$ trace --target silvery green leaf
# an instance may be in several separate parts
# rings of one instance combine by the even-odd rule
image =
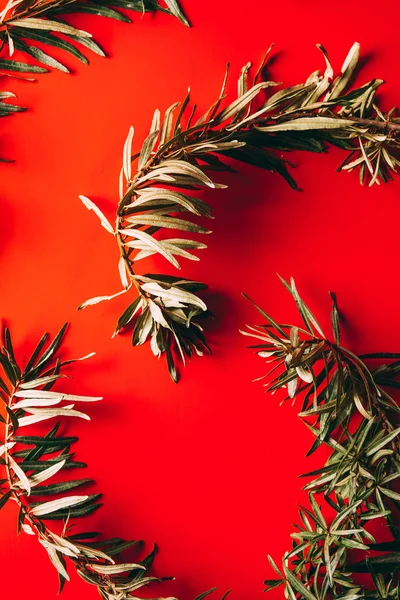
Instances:
[[[141,345],[145,343],[154,325],[154,321],[151,313],[149,309],[145,309],[147,310],[143,312],[144,319],[140,329],[137,330],[137,340],[135,345]],[[133,333],[136,334],[136,328]],[[138,324],[135,325],[138,327]]]
[[[354,169],[357,166],[364,162],[364,157],[361,155],[360,157],[342,166],[341,169],[342,170],[346,171],[346,170],[350,171]]]
[[[300,312],[301,313],[306,324],[311,323],[319,334],[324,337],[323,331],[322,330],[315,318],[308,307],[303,301],[300,296],[297,290],[295,282],[293,276],[290,279],[290,290],[295,300]]]
[[[220,124],[235,115],[242,110],[259,94],[261,90],[271,86],[274,82],[262,82],[255,85],[243,95],[238,98],[219,113],[215,118],[215,124]]]
[[[363,500],[361,499],[362,500],[357,500],[357,501],[344,508],[335,518],[332,522],[331,525],[331,529],[337,529],[342,522],[359,507]]]
[[[58,553],[72,558],[76,558],[77,555],[69,548],[63,545],[61,545],[55,542],[51,542],[47,539],[45,540],[44,540],[46,547],[47,548],[51,548]]]
[[[38,47],[29,45],[18,39],[16,39],[15,42],[16,49],[22,52],[26,52],[28,54],[32,56],[38,61],[50,67],[58,70],[65,73],[70,73],[70,71],[65,65],[48,54]]]
[[[306,86],[312,86],[316,84],[320,79],[320,70],[318,69],[316,70],[315,70],[310,74],[305,83]]]
[[[18,71],[22,73],[48,73],[48,70],[43,67],[39,67],[35,65],[29,65],[26,63],[8,59],[4,58],[0,58],[0,69],[7,71]],[[33,79],[28,79],[28,81],[36,81]]]
[[[48,543],[46,541],[39,538],[39,542],[44,546],[52,563],[55,567],[59,574],[69,582],[70,578],[54,547],[53,547]]]
[[[299,332],[298,327],[291,327],[290,332],[290,341],[293,347],[296,348],[299,344]]]
[[[398,503],[400,500],[400,493],[394,491],[394,490],[386,488],[380,487],[379,486],[379,490],[385,495],[393,500],[396,500]]]
[[[189,22],[185,16],[178,3],[177,0],[165,0],[165,2],[172,14],[177,17],[180,21],[188,27],[190,27],[190,23]]]
[[[138,312],[145,306],[146,302],[139,296],[134,302],[130,304],[124,312],[119,319],[114,333],[112,337],[114,337],[122,328],[127,326]]]
[[[81,310],[87,307],[87,306],[91,306],[99,303],[103,301],[107,301],[126,293],[126,289],[123,290],[115,294],[107,296],[100,296],[92,298],[88,300],[81,304],[78,308],[78,310]]]
[[[320,44],[316,44],[317,48],[321,51],[324,57],[326,65],[326,69],[324,75],[324,77],[330,79],[332,78],[334,73],[331,65],[329,59],[328,54],[325,48]]]
[[[306,87],[310,83],[311,91],[305,95],[305,97],[301,103],[301,107],[311,107],[328,89],[333,76],[333,70],[329,60],[328,55],[325,49],[321,44],[317,44],[317,48],[322,52],[326,63],[326,68],[323,76],[321,78],[318,71],[312,74],[306,83]]]
[[[173,122],[173,113],[180,104],[180,102],[176,102],[167,109],[165,113],[162,125],[160,136],[160,146],[164,145],[171,137],[172,128]]]
[[[397,473],[392,473],[392,474],[387,476],[382,479],[381,479],[380,483],[381,485],[385,485],[390,482],[400,478],[400,472],[395,472]]]
[[[88,210],[93,210],[93,212],[97,215],[100,220],[101,224],[109,233],[114,234],[114,231],[111,225],[100,209],[88,198],[82,195],[78,196]]]
[[[400,427],[396,429],[379,441],[373,443],[369,445],[366,452],[366,456],[370,456],[374,454],[393,440],[400,435]]]
[[[179,301],[175,298],[175,299],[163,297],[162,302],[163,307],[170,309],[176,309],[187,308],[185,304]],[[184,321],[186,322],[187,320],[185,315]],[[168,310],[169,314],[171,314],[171,310]]]
[[[26,416],[18,418],[19,427],[22,427],[31,425],[48,419],[53,417],[48,416],[36,415],[29,415],[31,416]]]
[[[218,153],[218,152],[222,153],[232,149],[241,148],[246,146],[246,142],[241,142],[237,140],[233,140],[228,142],[224,142],[212,143],[213,142],[204,143],[192,146],[190,153],[193,155],[198,154],[202,155],[206,154],[210,152]]]
[[[146,570],[143,565],[136,563],[121,563],[119,564],[112,565],[92,564],[91,567],[92,569],[97,572],[105,575],[109,575],[122,573],[136,569]]]
[[[245,122],[253,118],[256,118],[266,113],[267,112],[271,112],[277,108],[281,104],[290,100],[294,98],[301,98],[306,94],[307,90],[303,84],[299,84],[291,87],[281,89],[270,97],[266,103],[262,106],[260,110],[256,112],[253,116],[243,122]]]
[[[368,420],[372,420],[373,419],[373,415],[367,410],[366,410],[358,393],[355,391],[353,395],[353,398],[356,406],[361,415]]]
[[[102,49],[92,38],[77,36],[73,35],[68,36],[73,40],[77,42],[95,53],[96,54],[102,57],[105,57],[106,55]]]
[[[159,131],[157,130],[148,135],[143,144],[141,152],[139,157],[138,166],[140,172],[145,166],[156,144],[159,135]]]
[[[16,20],[12,21],[12,27],[20,27],[45,30],[52,31],[69,35],[74,35],[80,38],[84,38],[86,37],[90,38],[92,37],[90,33],[77,29],[71,26],[61,22],[47,19],[43,19],[37,18],[29,17]]]
[[[35,533],[30,525],[25,523],[21,523],[21,528],[27,535],[31,535],[35,536],[36,535]]]
[[[13,409],[26,409],[32,407],[40,407],[53,406],[59,404],[61,400],[59,399],[55,399],[47,398],[39,399],[29,398],[31,399],[23,400],[18,402],[13,405]]]
[[[343,546],[353,549],[365,550],[369,550],[369,546],[353,539],[343,538],[342,538],[340,542]],[[399,497],[400,499],[400,494]]]
[[[267,352],[261,351],[256,354],[262,358],[269,358],[275,355],[275,352]]]
[[[385,160],[393,172],[397,172],[396,165],[397,167],[397,162],[398,162],[394,156],[391,156],[385,148],[386,147],[382,147],[382,152]]]
[[[119,198],[121,202],[124,198],[125,194],[125,186],[124,175],[124,171],[123,167],[121,167],[119,177],[119,182],[118,186],[119,192]]]
[[[113,564],[116,562],[109,556],[109,555],[102,551],[96,548],[92,547],[84,546],[86,545],[76,543],[75,545],[81,553],[90,558],[103,559]]]
[[[90,417],[84,413],[77,411],[72,408],[75,404],[70,404],[72,405],[67,405],[61,408],[40,408],[28,407],[24,410],[34,415],[43,416],[74,416],[82,418],[86,420],[90,420]]]
[[[177,175],[185,175],[211,188],[215,188],[216,186],[208,176],[199,168],[187,162],[178,160],[171,160],[162,161],[161,166],[153,169],[146,175],[140,178],[137,183],[140,184],[148,180],[157,178],[161,175],[166,175],[170,176]]]
[[[131,164],[132,146],[132,142],[134,134],[134,128],[131,126],[126,140],[124,145],[123,156],[123,169],[126,180],[128,183],[131,179]]]
[[[30,513],[36,516],[42,516],[50,514],[64,508],[66,508],[80,504],[87,501],[90,496],[69,496],[63,498],[39,504],[35,506],[30,508]]]
[[[128,279],[125,259],[121,256],[118,263],[118,268],[122,285],[126,290],[128,289],[130,285]]]
[[[181,219],[162,215],[141,213],[142,214],[130,216],[126,218],[127,222],[137,225],[147,225],[151,226],[169,228],[206,234],[212,233],[211,231],[197,224]],[[128,235],[128,229],[119,230],[126,235]]]
[[[330,83],[329,78],[325,77],[319,81],[314,90],[303,101],[301,105],[302,108],[314,106],[318,99],[328,90]]]
[[[293,378],[295,379],[291,379],[288,383],[288,394],[290,398],[294,398],[296,394],[296,391],[298,382],[297,378]]]
[[[19,384],[19,388],[24,390],[33,389],[40,386],[45,385],[46,385],[55,381],[58,379],[65,377],[64,375],[53,375],[49,376],[41,377],[40,378],[33,380],[25,382]]]
[[[173,255],[157,240],[147,233],[143,231],[136,229],[123,229],[119,232],[126,236],[132,237],[138,239],[147,244],[151,248],[163,256],[177,268],[180,269],[180,265]],[[128,242],[124,242],[124,245],[130,247],[132,243]],[[134,243],[132,247],[135,247]]]
[[[304,382],[308,383],[312,383],[313,381],[313,376],[311,371],[301,366],[296,366],[296,371],[299,376]]]
[[[346,119],[326,117],[318,117],[300,117],[288,122],[284,122],[274,125],[270,125],[257,127],[258,130],[265,132],[292,131],[322,130],[327,129],[338,129],[347,127],[351,125],[355,125],[357,122],[350,119]]]
[[[14,394],[16,397],[42,399],[56,399],[59,401],[63,400],[72,401],[77,401],[90,402],[102,400],[104,398],[100,397],[84,396],[72,394],[67,394],[58,392],[54,392],[45,390],[19,390]]]
[[[66,459],[60,461],[38,473],[36,473],[29,478],[30,483],[31,487],[37,486],[50,478],[63,468],[66,462]]]
[[[89,416],[81,412],[65,407],[64,408],[50,409],[30,408],[26,408],[27,412],[31,413],[31,416],[22,417],[18,419],[19,425],[21,427],[33,424],[41,421],[60,416],[72,416],[81,418],[86,420],[90,420]]]
[[[288,568],[284,567],[284,572],[287,580],[296,592],[300,593],[304,600],[318,600],[310,590],[306,587],[304,585]],[[296,596],[293,596],[294,600],[296,599]]]
[[[167,203],[174,203],[180,205],[190,212],[191,212],[199,216],[204,216],[211,217],[211,211],[210,206],[200,199],[191,197],[181,193],[167,189],[161,188],[147,188],[143,191],[138,189],[139,195],[132,204],[128,205],[126,208],[146,205],[155,201],[161,201]]]
[[[173,246],[180,248],[206,249],[208,247],[202,243],[195,240],[192,240],[180,238],[169,238],[164,240],[163,239],[163,243],[167,243],[168,245]]]
[[[338,98],[349,82],[352,76],[357,65],[359,59],[360,49],[360,44],[356,41],[352,46],[345,60],[341,69],[342,75],[336,78],[332,86],[332,91],[327,94],[326,100],[332,100]]]
[[[252,66],[250,62],[249,62],[243,66],[241,70],[241,74],[238,81],[238,97],[242,97],[248,90],[248,73],[251,67]]]
[[[69,550],[71,556],[77,556],[81,553],[77,546],[72,543],[68,540],[63,537],[58,535],[53,532],[51,532],[51,537],[64,554],[65,552],[66,554],[66,550]]]
[[[7,442],[7,443],[0,446],[0,458],[5,452],[5,451],[15,446],[15,442]]]
[[[154,113],[150,130],[150,133],[161,130],[160,129],[160,110],[158,109],[156,109]]]
[[[174,255],[180,256],[189,260],[197,261],[201,260],[197,256],[186,251],[184,248],[189,247],[194,247],[197,249],[202,249],[207,247],[203,244],[193,243],[196,245],[189,245],[185,244],[186,240],[174,239],[169,239],[167,240],[163,240],[160,242],[166,250],[170,252]],[[135,261],[143,259],[156,253],[156,251],[151,249],[142,249],[135,257]],[[137,243],[134,247],[138,248]]]
[[[392,513],[389,509],[385,511],[377,511],[365,512],[360,515],[360,520],[362,521],[366,521],[373,520],[379,518],[384,518]]]
[[[161,356],[162,352],[159,346],[157,341],[158,333],[156,330],[151,337],[150,342],[150,347],[153,354],[155,356],[158,358]]]
[[[160,307],[155,302],[150,299],[148,301],[149,308],[152,316],[154,320],[155,321],[164,327],[170,329],[170,327],[164,316],[162,311]]]
[[[0,92],[0,99],[11,98],[11,97],[16,98],[16,95],[14,93],[10,92]]]
[[[20,37],[25,38],[31,42],[32,40],[61,49],[73,56],[85,64],[89,64],[88,60],[78,48],[69,41],[56,36],[50,32],[42,30],[26,29],[21,28],[17,31]],[[89,38],[84,38],[76,39],[76,36],[68,36],[72,39],[75,37],[75,41],[83,45],[104,56],[104,54],[98,46]],[[90,43],[83,43],[82,39]],[[17,30],[14,30],[14,37]]]

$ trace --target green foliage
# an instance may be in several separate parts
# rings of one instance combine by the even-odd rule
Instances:
[[[132,156],[133,128],[129,133],[124,149],[120,185],[120,197],[115,228],[88,198],[80,196],[85,205],[96,213],[105,229],[117,240],[120,255],[119,268],[123,289],[119,294],[94,298],[84,303],[80,308],[110,299],[133,288],[138,296],[120,317],[115,333],[133,324],[133,346],[150,340],[152,351],[158,357],[165,353],[172,378],[177,381],[176,357],[180,356],[184,362],[194,354],[203,354],[207,348],[198,319],[208,309],[195,293],[205,285],[182,278],[137,274],[136,262],[158,253],[179,270],[181,258],[198,261],[197,251],[207,247],[197,237],[211,232],[203,226],[193,221],[193,217],[212,218],[211,207],[197,195],[204,188],[218,189],[225,186],[215,182],[210,172],[233,171],[229,159],[263,168],[280,174],[294,189],[298,188],[288,168],[290,164],[281,154],[290,151],[324,152],[328,143],[346,150],[346,158],[340,167],[343,171],[359,168],[361,181],[368,180],[370,185],[388,180],[400,164],[398,160],[400,121],[392,111],[384,115],[375,104],[375,94],[382,81],[374,80],[361,87],[347,91],[359,57],[359,44],[354,43],[339,74],[335,77],[324,47],[319,46],[325,62],[325,72],[314,71],[305,83],[275,91],[276,82],[262,80],[265,59],[250,83],[249,64],[242,69],[238,84],[238,98],[229,104],[224,105],[227,72],[218,98],[203,116],[195,120],[194,109],[189,108],[190,94],[180,103],[176,103],[167,109],[162,120],[159,111],[155,112],[150,131],[139,152]],[[171,229],[178,232],[171,237]]]
[[[63,62],[52,55],[52,48],[61,50],[88,65],[88,60],[82,50],[89,50],[101,56],[105,56],[104,52],[93,39],[90,33],[77,28],[65,22],[62,17],[74,14],[87,14],[105,17],[124,22],[131,23],[130,19],[121,9],[139,13],[160,11],[171,14],[188,26],[188,22],[176,0],[165,0],[165,7],[157,0],[21,0],[9,0],[0,14],[0,52],[4,51],[0,63],[0,71],[10,75],[16,72],[37,74],[47,72],[49,68],[68,73],[69,69]],[[0,96],[0,116],[7,116],[25,109],[3,101],[14,96],[11,92],[2,92]],[[15,49],[36,60],[40,66],[14,60],[13,57]]]
[[[256,307],[268,322],[264,325],[248,326],[242,333],[257,340],[254,350],[271,365],[264,386],[269,393],[282,388],[287,391],[287,400],[299,398],[302,404],[299,415],[315,438],[309,454],[323,444],[332,450],[324,466],[301,476],[308,480],[304,488],[308,493],[309,507],[300,507],[300,522],[292,536],[292,548],[284,555],[280,569],[270,556],[270,563],[278,577],[266,581],[267,591],[281,585],[285,587],[285,597],[295,600],[362,599],[400,599],[398,576],[400,561],[400,541],[398,523],[400,495],[397,488],[400,475],[399,431],[398,422],[400,410],[387,388],[397,388],[400,366],[399,355],[388,353],[369,355],[374,358],[389,358],[392,362],[371,370],[366,365],[363,357],[358,357],[340,344],[339,314],[334,296],[332,315],[334,342],[326,338],[314,316],[299,295],[293,280],[289,284],[282,280],[296,302],[303,323],[302,327],[277,324],[268,314]],[[371,522],[380,522],[379,532],[386,531],[383,541],[377,541],[371,531]],[[368,581],[358,578],[357,573],[369,573]]]
[[[138,562],[116,562],[114,557],[131,548],[142,550],[142,542],[128,542],[120,538],[102,540],[98,533],[86,532],[72,533],[75,527],[71,520],[90,515],[102,505],[98,502],[102,494],[79,494],[80,489],[93,483],[89,478],[69,479],[67,470],[87,467],[84,463],[74,461],[74,453],[70,450],[78,437],[61,435],[59,418],[70,417],[89,419],[86,414],[75,409],[75,403],[99,401],[100,397],[79,396],[52,390],[53,386],[62,384],[64,376],[62,371],[66,365],[75,361],[61,361],[57,356],[65,330],[65,326],[49,344],[47,335],[43,336],[24,369],[20,368],[15,358],[9,331],[5,330],[5,343],[0,352],[0,363],[5,375],[0,378],[0,404],[5,410],[0,410],[0,417],[4,427],[4,443],[0,441],[0,464],[6,476],[0,483],[0,509],[12,498],[19,507],[18,530],[37,537],[58,573],[61,590],[69,577],[67,570],[67,560],[73,563],[79,575],[87,582],[96,586],[103,600],[126,599],[136,597],[139,589],[150,583],[165,580],[147,575],[157,549]],[[56,419],[56,423],[47,434],[40,436],[36,434],[26,433],[35,423]],[[56,534],[48,525],[48,521],[63,521],[62,534]]]

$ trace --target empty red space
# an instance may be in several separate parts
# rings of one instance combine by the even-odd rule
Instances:
[[[158,575],[175,575],[176,582],[151,590],[152,597],[163,593],[186,600],[213,586],[233,590],[233,598],[262,598],[263,580],[272,574],[266,559],[268,552],[278,561],[289,546],[298,503],[305,500],[298,475],[321,465],[323,454],[304,459],[312,438],[296,416],[296,406],[279,406],[280,397],[264,395],[262,384],[251,382],[268,367],[246,347],[247,341],[237,332],[247,322],[260,322],[252,306],[240,296],[244,290],[278,320],[299,323],[295,306],[274,273],[295,277],[298,287],[324,326],[329,327],[329,290],[335,291],[346,321],[344,339],[353,351],[400,351],[398,263],[400,204],[398,181],[368,189],[360,186],[357,175],[334,172],[342,159],[341,151],[329,151],[327,155],[294,154],[295,176],[303,192],[292,191],[277,175],[238,165],[238,174],[216,178],[230,186],[227,190],[206,193],[216,216],[199,263],[183,262],[182,275],[208,283],[210,288],[205,297],[216,318],[205,325],[213,356],[194,359],[183,372],[180,385],[172,384],[163,360],[156,362],[148,346],[132,349],[129,335],[110,339],[118,317],[129,300],[122,298],[77,312],[77,306],[90,297],[119,291],[117,246],[77,198],[82,193],[95,201],[112,221],[115,209],[123,144],[130,125],[135,127],[134,147],[139,148],[148,131],[153,112],[184,98],[189,84],[201,115],[218,95],[227,61],[231,63],[229,90],[232,99],[241,67],[249,60],[257,67],[271,41],[276,44],[269,77],[288,85],[305,81],[311,71],[324,68],[323,58],[314,45],[319,42],[326,46],[335,69],[339,69],[352,42],[360,41],[364,63],[357,80],[361,84],[377,76],[388,82],[379,94],[386,110],[400,101],[398,2],[389,0],[380,9],[369,0],[360,5],[321,3],[309,0],[290,0],[279,4],[264,1],[181,0],[194,28],[188,29],[169,16],[133,16],[133,26],[93,17],[71,17],[71,22],[90,31],[110,56],[106,60],[90,54],[90,68],[63,55],[73,75],[51,72],[30,83],[2,78],[2,89],[12,89],[30,110],[2,121],[1,155],[16,162],[1,165],[0,275],[2,316],[12,331],[18,355],[23,363],[44,330],[55,333],[65,320],[71,323],[63,352],[67,358],[97,352],[90,361],[70,367],[66,391],[104,396],[103,402],[89,408],[93,421],[68,423],[68,433],[79,435],[78,456],[90,465],[83,476],[92,477],[104,495],[104,506],[83,526],[113,535],[159,543],[160,550],[155,569]],[[57,593],[57,574],[38,542],[25,535],[16,538],[16,514],[11,505],[0,511],[0,596],[5,599],[52,600]],[[92,600],[97,592],[74,575],[63,593],[65,600]],[[147,260],[146,270],[171,272],[162,260]],[[269,594],[271,600],[283,598],[281,587]]]

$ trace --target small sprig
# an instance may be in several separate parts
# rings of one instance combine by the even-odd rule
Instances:
[[[289,162],[281,156],[282,151],[300,150],[323,153],[327,143],[347,149],[348,155],[340,168],[344,170],[359,168],[361,180],[370,177],[370,184],[386,181],[400,164],[397,155],[400,142],[400,119],[395,118],[392,110],[385,116],[375,104],[375,94],[382,81],[374,80],[359,88],[346,92],[354,72],[359,55],[359,44],[355,43],[347,56],[340,73],[336,78],[324,47],[318,45],[326,64],[324,74],[314,71],[304,84],[282,89],[265,98],[265,92],[273,91],[277,83],[261,80],[267,53],[253,80],[249,85],[249,63],[242,70],[238,84],[238,98],[223,108],[228,71],[225,76],[219,97],[202,117],[194,121],[195,107],[189,109],[190,92],[181,104],[177,103],[168,108],[162,121],[156,109],[149,134],[140,151],[132,156],[133,127],[131,128],[124,148],[116,222],[114,228],[100,210],[88,198],[80,196],[85,205],[96,213],[104,227],[117,241],[119,253],[118,267],[124,290],[116,295],[133,288],[138,296],[120,318],[115,333],[126,327],[135,319],[133,345],[141,344],[150,338],[152,351],[158,357],[166,352],[171,377],[176,381],[178,376],[174,356],[177,352],[184,361],[195,353],[203,354],[207,347],[198,319],[208,308],[195,293],[206,285],[183,278],[137,274],[136,262],[158,253],[175,267],[180,268],[180,259],[200,260],[194,252],[207,247],[196,236],[211,233],[207,228],[185,217],[192,216],[212,218],[211,207],[194,193],[205,188],[216,189],[226,187],[210,178],[208,171],[232,171],[232,167],[220,157],[227,157],[279,173],[295,189],[299,189],[288,169]],[[110,299],[115,296],[102,296],[86,301],[80,308]],[[179,233],[170,238],[171,230]]]
[[[79,438],[61,435],[59,421],[45,436],[29,432],[32,425],[39,422],[67,417],[83,418],[89,420],[89,416],[74,407],[76,403],[100,401],[101,397],[91,397],[66,394],[60,391],[52,391],[53,386],[61,384],[65,376],[61,371],[74,360],[61,361],[57,356],[65,330],[65,325],[51,343],[47,344],[47,335],[43,336],[23,371],[17,364],[9,332],[5,329],[5,345],[0,351],[0,364],[5,376],[0,378],[0,421],[4,426],[4,441],[0,443],[0,466],[5,470],[5,476],[0,483],[0,509],[10,500],[18,505],[18,530],[30,535],[36,535],[58,573],[61,591],[69,577],[67,570],[67,561],[73,564],[77,572],[84,581],[97,587],[102,600],[122,600],[137,597],[139,589],[151,583],[166,580],[147,575],[156,553],[156,548],[144,559],[137,561],[115,561],[121,553],[132,548],[139,551],[143,542],[128,542],[120,538],[98,539],[100,534],[91,532],[73,533],[72,520],[91,514],[100,507],[99,500],[101,494],[77,495],[74,491],[94,482],[89,479],[73,479],[66,476],[63,481],[50,482],[59,473],[67,474],[73,469],[87,467],[84,463],[75,461],[70,449]],[[57,533],[48,526],[48,521],[62,522],[62,529]]]
[[[323,467],[301,476],[309,479],[303,489],[308,491],[309,507],[300,507],[300,522],[292,536],[292,548],[284,555],[281,568],[269,556],[269,561],[278,578],[266,580],[267,591],[283,584],[286,598],[311,600],[346,599],[400,599],[397,578],[400,561],[398,520],[400,496],[397,487],[400,471],[400,430],[398,423],[400,409],[386,388],[399,386],[400,354],[382,353],[358,356],[340,344],[339,314],[334,295],[332,312],[333,340],[326,338],[316,319],[300,296],[292,278],[290,284],[282,280],[296,302],[303,323],[303,327],[278,324],[271,316],[256,306],[266,321],[265,325],[248,326],[242,333],[258,340],[254,348],[270,365],[265,386],[268,392],[287,389],[287,399],[301,398],[302,404],[299,415],[315,438],[308,455],[322,444],[330,448],[331,454]],[[382,521],[393,539],[378,543],[371,532],[370,521]],[[371,371],[364,362],[368,358],[394,360]],[[370,573],[371,581],[361,583],[354,574]],[[364,558],[356,562],[353,555],[354,549]],[[372,556],[369,551],[378,551],[386,554]]]
[[[146,12],[162,12],[172,14],[189,27],[189,23],[176,0],[165,0],[164,5],[157,0],[9,0],[0,14],[0,51],[3,55],[0,59],[0,75],[15,76],[15,73],[25,73],[38,74],[47,72],[49,68],[68,73],[69,69],[63,62],[42,48],[43,44],[48,47],[62,50],[87,65],[88,60],[82,50],[89,50],[101,56],[105,56],[104,51],[93,39],[89,32],[79,29],[65,22],[62,17],[74,14],[86,14],[110,18],[127,23],[132,21],[121,9],[126,9],[142,14]],[[10,92],[2,92],[0,96],[0,116],[7,116],[26,109],[3,101],[15,95]],[[36,61],[39,65],[13,60],[15,50],[25,53]]]

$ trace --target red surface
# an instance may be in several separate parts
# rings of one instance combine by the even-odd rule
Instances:
[[[121,150],[130,124],[135,125],[137,145],[142,142],[155,107],[163,109],[183,97],[189,83],[202,113],[219,91],[226,61],[232,62],[231,93],[241,66],[249,60],[258,63],[270,41],[276,41],[277,57],[270,70],[273,79],[295,84],[324,63],[314,43],[326,45],[334,65],[339,68],[352,41],[359,40],[366,63],[358,81],[381,77],[388,82],[381,96],[386,109],[400,99],[398,18],[400,11],[397,0],[388,0],[381,14],[371,1],[355,7],[291,0],[279,5],[263,1],[184,0],[183,4],[194,26],[190,31],[166,16],[137,18],[134,26],[93,18],[73,18],[82,29],[87,25],[111,57],[105,60],[92,55],[90,68],[62,56],[74,70],[73,76],[53,72],[30,84],[6,79],[2,86],[15,91],[30,111],[2,121],[1,154],[16,159],[15,164],[0,166],[2,179],[0,237],[1,312],[11,327],[22,360],[45,329],[53,333],[66,319],[71,323],[64,354],[76,356],[95,350],[96,357],[71,369],[70,390],[104,396],[102,404],[90,408],[93,422],[74,423],[69,429],[81,436],[77,454],[89,463],[88,475],[96,479],[106,504],[90,521],[108,535],[142,538],[160,544],[156,573],[178,577],[162,591],[186,600],[212,586],[234,589],[234,598],[262,598],[263,580],[270,574],[266,553],[278,559],[290,545],[291,524],[297,517],[296,504],[303,499],[298,473],[318,466],[323,456],[303,459],[311,439],[289,404],[279,408],[279,398],[264,396],[261,386],[250,381],[265,370],[261,360],[253,356],[237,330],[246,322],[258,320],[253,309],[239,295],[244,290],[279,319],[297,319],[295,307],[274,274],[291,275],[324,324],[328,324],[328,289],[335,290],[349,324],[346,339],[356,351],[399,350],[398,263],[399,184],[361,189],[356,175],[334,173],[341,159],[339,150],[324,156],[294,155],[302,195],[291,190],[278,176],[244,167],[238,176],[220,177],[231,189],[209,195],[217,216],[199,264],[184,263],[183,274],[211,285],[207,300],[217,319],[207,329],[214,356],[192,361],[177,387],[170,380],[164,364],[155,362],[149,348],[131,349],[129,337],[110,339],[116,319],[127,302],[126,298],[76,313],[77,304],[94,295],[113,293],[119,289],[116,246],[78,199],[78,194],[88,194],[112,219],[116,202]],[[0,512],[1,598],[52,600],[57,592],[57,577],[42,548],[26,535],[15,538],[15,513],[10,506]],[[93,600],[98,594],[74,575],[64,594],[64,600]],[[271,600],[283,597],[280,589],[269,594]],[[152,267],[167,270],[159,260]]]

